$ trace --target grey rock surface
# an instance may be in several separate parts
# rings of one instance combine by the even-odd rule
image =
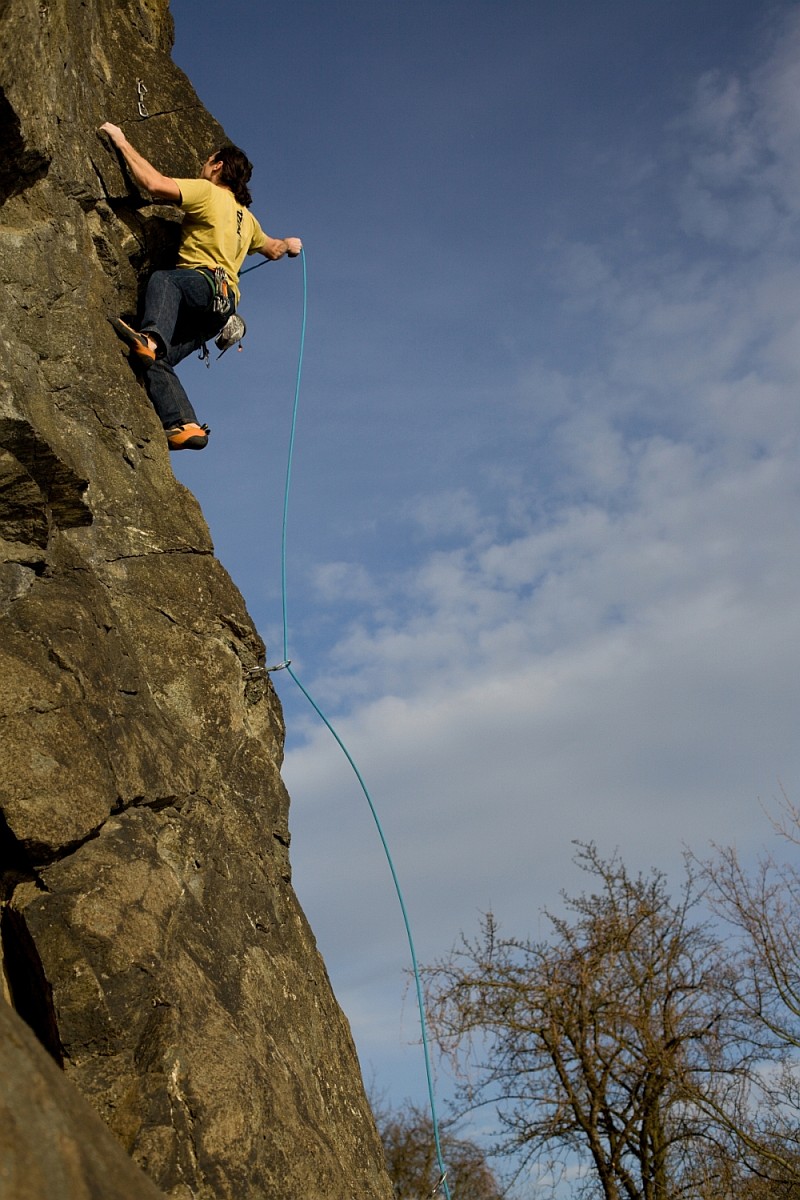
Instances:
[[[169,262],[178,218],[175,210],[151,205],[126,179],[115,151],[96,130],[106,118],[122,125],[136,146],[168,175],[190,175],[225,136],[170,58],[172,27],[165,0],[0,0],[0,680],[0,892],[3,971],[7,998],[126,1149],[164,1193],[183,1198],[388,1197],[391,1192],[349,1031],[290,883],[287,797],[280,775],[284,731],[280,706],[265,670],[265,649],[238,592],[216,557],[199,505],[174,476],[159,423],[106,318],[134,314],[149,270]],[[138,116],[139,80],[146,85],[147,117]]]

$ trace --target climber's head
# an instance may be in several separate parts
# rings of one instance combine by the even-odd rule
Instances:
[[[238,203],[248,207],[253,199],[247,186],[252,173],[252,165],[242,150],[233,145],[227,145],[212,153],[202,167],[200,176],[232,191]]]

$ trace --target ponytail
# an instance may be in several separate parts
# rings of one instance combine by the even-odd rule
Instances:
[[[232,191],[237,202],[245,207],[249,207],[252,202],[252,196],[247,186],[252,174],[252,164],[242,150],[233,145],[225,145],[214,154],[213,161],[223,163],[223,168],[219,180],[220,184],[228,188]]]

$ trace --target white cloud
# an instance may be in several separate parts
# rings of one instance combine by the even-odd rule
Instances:
[[[785,15],[771,35],[771,52],[766,63],[743,78],[717,71],[705,73],[698,82],[692,107],[675,126],[675,132],[689,143],[689,166],[679,188],[681,217],[686,231],[747,253],[793,242],[792,224],[798,212],[800,175],[798,160],[800,140],[797,118],[800,100],[800,22],[795,11]]]
[[[378,601],[380,592],[363,564],[339,561],[320,564],[312,568],[312,581],[318,602],[324,604],[347,602],[354,604],[362,604]]]
[[[800,700],[798,392],[800,388],[800,293],[787,249],[800,250],[796,220],[800,123],[800,20],[793,19],[769,61],[742,79],[709,74],[700,81],[690,111],[669,132],[671,156],[661,182],[673,195],[672,227],[644,253],[618,238],[559,247],[564,322],[593,320],[595,345],[522,365],[481,427],[491,448],[478,473],[411,498],[398,514],[417,555],[369,573],[338,561],[317,569],[314,582],[323,601],[352,603],[350,614],[309,682],[354,756],[378,806],[408,894],[423,961],[445,952],[461,929],[473,930],[480,911],[492,906],[511,933],[538,933],[538,908],[576,884],[570,840],[594,837],[605,851],[617,846],[632,865],[677,867],[685,841],[700,849],[711,839],[754,845],[766,833],[759,800],[800,779],[796,718]],[[327,731],[309,723],[307,739],[288,754],[286,770],[298,835],[292,850],[299,890],[367,1057],[387,1033],[375,1012],[395,990],[406,956],[386,868],[357,785]]]
[[[473,536],[484,528],[485,518],[474,495],[473,496],[465,486],[428,495],[417,497],[406,506],[408,515],[416,522],[422,532],[428,537],[448,537],[456,535],[468,535]]]

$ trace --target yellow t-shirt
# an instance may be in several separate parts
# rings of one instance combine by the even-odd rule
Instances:
[[[175,179],[181,193],[180,206],[185,214],[176,266],[181,267],[224,268],[239,300],[238,277],[242,262],[247,254],[255,253],[264,243],[265,235],[258,222],[246,207],[238,203],[231,191],[207,179]]]

